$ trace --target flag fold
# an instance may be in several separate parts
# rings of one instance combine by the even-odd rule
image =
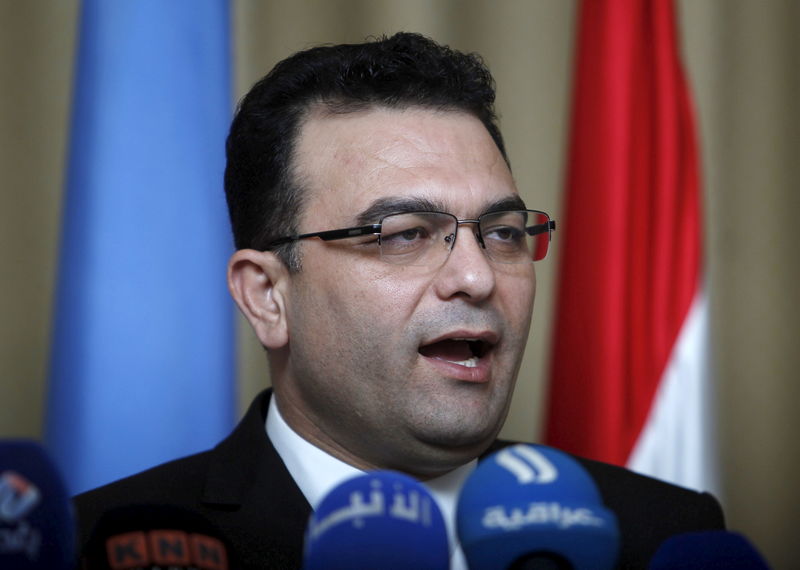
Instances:
[[[580,8],[564,221],[559,232],[563,240],[545,441],[573,453],[622,465],[691,486],[706,486],[699,464],[707,464],[711,451],[705,424],[710,423],[707,395],[705,298],[702,283],[702,229],[698,155],[689,93],[679,54],[674,9],[671,0],[584,1]],[[666,419],[659,400],[666,395],[678,400],[669,405],[671,419]],[[649,444],[643,443],[642,434],[650,432]],[[679,338],[687,339],[679,350]]]
[[[234,418],[234,315],[225,284],[225,265],[232,248],[223,193],[224,140],[231,113],[229,8],[224,1],[123,1],[85,0],[81,5],[71,123],[47,409],[46,442],[74,494],[175,457],[213,446],[232,426]]]

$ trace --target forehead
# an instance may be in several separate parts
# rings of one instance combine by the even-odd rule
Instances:
[[[476,117],[462,112],[419,109],[394,110],[380,108],[339,115],[312,113],[300,129],[295,154],[295,173],[306,194],[306,207],[300,224],[310,231],[313,220],[348,223],[358,218],[358,214],[380,200],[412,197],[426,199],[459,216],[479,215],[487,205],[517,194],[510,171],[489,133]]]

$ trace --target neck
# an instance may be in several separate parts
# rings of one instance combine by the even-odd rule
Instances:
[[[280,389],[280,383],[274,385],[274,396],[282,418],[295,433],[310,443],[332,456],[362,471],[391,470],[402,472],[422,481],[438,478],[468,463],[480,455],[485,450],[444,448],[418,443],[416,451],[410,453],[406,450],[400,450],[390,444],[380,446],[381,453],[372,455],[362,450],[358,443],[369,442],[369,434],[361,434],[355,445],[349,445],[336,438],[335,430],[325,429],[320,421],[306,412],[304,407],[298,404],[291,392]]]

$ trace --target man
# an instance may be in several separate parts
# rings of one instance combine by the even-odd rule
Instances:
[[[535,292],[534,261],[544,256],[553,226],[546,214],[528,209],[517,192],[493,110],[494,92],[491,76],[479,58],[453,51],[415,34],[400,34],[363,44],[320,47],[296,54],[276,66],[242,101],[228,139],[225,185],[237,250],[228,263],[230,291],[268,353],[273,389],[259,396],[233,434],[212,451],[172,462],[76,498],[84,540],[103,511],[128,503],[173,504],[195,511],[221,528],[248,568],[297,567],[301,561],[303,529],[311,510],[333,486],[361,470],[394,469],[419,477],[435,493],[450,525],[454,568],[463,565],[451,528],[457,491],[482,455],[505,444],[495,441],[507,413],[529,329]],[[632,474],[620,468],[584,461],[609,507],[617,513],[623,537],[621,566],[643,566],[663,539],[674,533],[723,526],[721,511],[714,499]]]

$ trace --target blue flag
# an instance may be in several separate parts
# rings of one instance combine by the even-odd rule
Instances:
[[[223,190],[224,142],[231,115],[230,15],[226,0],[183,1],[131,0],[84,0],[81,7],[68,165],[47,410],[46,442],[74,494],[177,457],[209,448],[227,434],[234,422],[234,311],[225,283],[226,263],[232,249]]]

